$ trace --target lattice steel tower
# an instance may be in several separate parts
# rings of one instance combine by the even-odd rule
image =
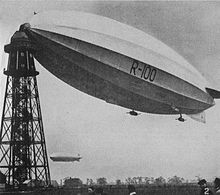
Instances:
[[[6,186],[13,188],[22,184],[26,180],[34,180],[41,184],[50,185],[50,177],[48,161],[46,149],[45,138],[43,128],[42,117],[40,107],[39,97],[36,77],[39,73],[36,71],[34,61],[34,54],[37,48],[35,46],[28,38],[24,32],[18,31],[11,37],[11,43],[5,46],[4,50],[9,54],[8,66],[4,73],[7,77],[6,87],[0,133],[0,171],[6,175]]]

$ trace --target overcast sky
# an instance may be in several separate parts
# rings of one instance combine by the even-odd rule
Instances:
[[[127,177],[140,176],[150,176],[155,177],[162,176],[166,178],[176,175],[189,179],[194,179],[198,175],[212,181],[215,176],[220,176],[220,146],[219,142],[220,136],[220,101],[216,101],[216,106],[206,111],[207,123],[202,124],[188,118],[185,123],[181,123],[176,120],[177,116],[154,115],[145,113],[135,117],[130,116],[125,113],[129,110],[117,106],[108,104],[103,101],[87,95],[69,86],[52,75],[36,62],[36,68],[41,74],[37,77],[48,153],[61,152],[76,154],[80,153],[83,158],[80,163],[56,163],[49,160],[52,179],[61,179],[67,176],[78,177],[84,180],[91,178],[106,177],[110,182],[118,178],[123,180]],[[88,12],[109,17],[116,20],[133,26],[146,32],[162,41],[175,50],[197,68],[214,87],[220,89],[220,3],[216,2],[123,2],[116,1],[112,2],[106,2],[46,1],[0,1],[0,79],[0,112],[2,108],[6,76],[2,72],[7,63],[7,56],[3,51],[4,44],[9,43],[9,39],[22,23],[27,22],[32,16],[34,12],[41,12],[47,10],[75,10]]]

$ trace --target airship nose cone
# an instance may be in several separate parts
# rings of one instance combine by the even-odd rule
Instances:
[[[19,31],[23,31],[23,32],[31,28],[31,25],[29,23],[25,23],[21,25],[20,26]]]

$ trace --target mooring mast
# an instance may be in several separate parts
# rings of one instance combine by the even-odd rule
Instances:
[[[24,31],[16,31],[11,39],[11,43],[5,46],[4,50],[9,54],[7,70],[4,70],[4,74],[7,75],[7,79],[0,132],[0,170],[6,177],[6,186],[13,188],[18,187],[26,180],[31,180],[36,182],[41,185],[50,185],[50,175],[47,155],[45,139],[43,128],[42,117],[40,107],[39,97],[36,77],[39,73],[36,71],[34,61],[34,54],[37,49],[35,45],[28,38]]]

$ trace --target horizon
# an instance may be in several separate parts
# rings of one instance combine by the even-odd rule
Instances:
[[[157,177],[143,176],[129,177],[122,179],[118,179],[109,181],[108,179],[103,176],[104,177],[92,178],[86,178],[86,180],[83,180],[79,177],[75,177],[67,176],[59,180],[74,179],[80,179],[83,183],[84,184],[89,186],[90,185],[101,185],[97,183],[98,178],[99,179],[106,179],[106,185],[111,184],[117,185],[117,180],[120,180],[121,185],[126,185],[130,184],[141,185],[159,185],[156,180],[161,178],[164,179],[164,183],[162,184],[171,184],[171,185],[176,182],[171,180],[175,178],[182,182],[178,183],[181,184],[197,184],[199,180],[206,179],[207,183],[212,183],[215,181],[213,180],[208,180],[205,178],[201,178],[197,176],[195,176],[195,179],[185,179],[185,178],[175,175],[167,178],[166,178],[162,176]],[[88,180],[92,180],[93,184],[90,184],[91,181]],[[149,179],[146,182],[145,178]],[[141,177],[141,181],[140,179]],[[51,180],[53,180],[52,178]],[[57,181],[56,179],[55,181]]]

